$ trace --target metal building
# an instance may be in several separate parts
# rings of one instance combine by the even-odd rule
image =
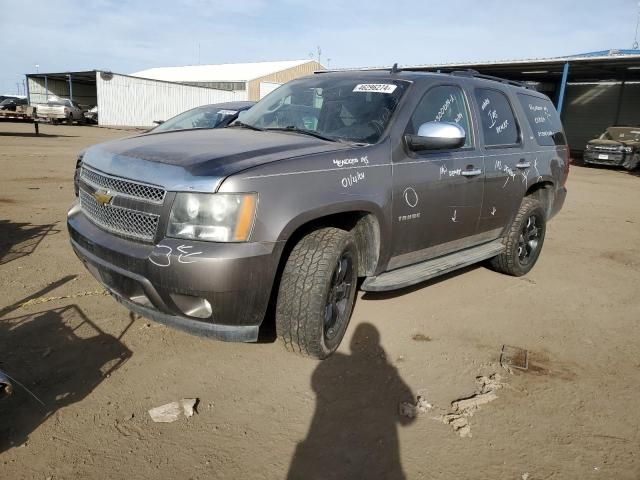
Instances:
[[[560,112],[572,152],[580,154],[589,140],[602,133],[607,127],[615,125],[636,126],[640,127],[640,50],[609,50],[569,56],[543,59],[496,61],[466,63],[419,65],[405,68],[419,70],[449,72],[457,70],[472,69],[484,74],[515,80],[530,82],[537,89],[548,95],[555,103]]]
[[[324,69],[321,64],[313,60],[296,60],[292,61],[262,62],[212,65],[195,65],[191,66],[154,68],[133,73],[132,75],[138,77],[203,86],[220,89],[234,91],[244,100],[256,101],[263,97],[282,84],[299,77]]]
[[[72,99],[86,108],[97,106],[99,126],[151,127],[154,120],[165,120],[191,108],[207,104],[218,103],[243,99],[244,95],[233,91],[148,79],[102,71],[94,70],[81,72],[43,73],[27,74],[27,88],[30,105],[42,104],[55,97]]]

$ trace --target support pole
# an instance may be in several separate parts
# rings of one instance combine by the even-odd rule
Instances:
[[[47,75],[44,76],[45,84],[45,103],[49,102],[48,101],[48,79]]]
[[[30,94],[29,83],[29,77],[25,75],[25,89],[28,103],[31,104]]]
[[[560,115],[562,113],[565,91],[568,77],[569,67],[569,62],[565,62],[563,69],[563,73],[559,93],[557,99],[557,110]]]
[[[73,97],[72,82],[72,78],[71,74],[68,74],[69,90],[70,91],[69,95],[69,99],[72,101],[73,101]]]

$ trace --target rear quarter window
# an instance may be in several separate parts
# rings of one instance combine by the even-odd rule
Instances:
[[[566,145],[566,140],[558,113],[552,103],[546,99],[518,93],[517,95],[521,104],[536,141],[541,146],[547,146]]]

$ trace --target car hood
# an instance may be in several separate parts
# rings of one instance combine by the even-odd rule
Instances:
[[[589,145],[600,146],[606,146],[610,147],[615,146],[636,146],[640,145],[640,142],[632,140],[626,141],[623,140],[619,141],[602,139],[593,140],[588,142]]]
[[[234,128],[171,131],[159,133],[150,133],[105,143],[88,148],[83,154],[83,163],[105,173],[162,186],[168,190],[178,191],[182,190],[210,192],[216,190],[223,179],[232,174],[270,162],[313,154],[349,149],[350,145],[330,142],[311,137],[292,133],[255,131],[238,127]]]

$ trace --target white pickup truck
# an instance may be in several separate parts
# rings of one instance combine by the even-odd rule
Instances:
[[[38,118],[42,118],[49,119],[53,124],[63,120],[70,124],[74,121],[84,123],[84,114],[85,110],[80,105],[73,101],[68,99],[51,99],[45,104],[41,104],[37,105],[36,114]]]

